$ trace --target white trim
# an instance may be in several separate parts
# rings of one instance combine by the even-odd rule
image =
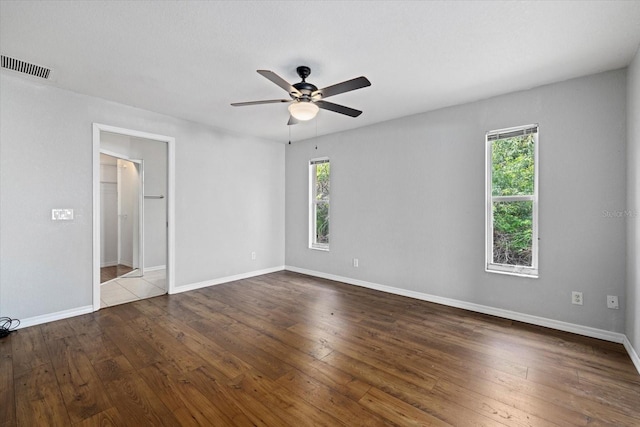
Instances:
[[[148,267],[144,267],[144,273],[149,272],[166,269],[166,265],[157,265],[159,266]]]
[[[624,339],[623,344],[629,355],[638,372],[639,374],[640,372],[640,357],[633,347],[631,343],[628,338],[625,335]]]
[[[97,123],[93,123],[94,126],[98,126],[100,131],[102,131],[136,137],[144,139],[149,139],[161,141],[166,142],[169,140],[175,140],[175,138],[163,135],[150,133],[147,132],[118,127]]]
[[[308,175],[309,178],[308,183],[309,210],[308,223],[308,247],[312,249],[314,244],[315,238],[314,236],[315,232],[315,223],[316,221],[314,217],[315,216],[314,193],[314,182],[315,184],[314,171],[315,169],[313,164],[311,163],[313,160],[309,160]]]
[[[109,150],[104,149],[100,149],[100,154],[105,154],[112,157],[118,158],[129,161],[131,160],[130,156],[124,154]],[[108,165],[111,166],[113,165]]]
[[[197,283],[174,288],[172,294],[180,293],[207,287],[285,270],[372,289],[403,296],[477,312],[568,332],[617,343],[622,343],[629,355],[639,374],[640,374],[640,358],[627,337],[623,334],[525,314],[466,302],[402,289],[320,272],[292,266],[285,265]],[[96,310],[91,305],[33,317],[22,320],[18,328],[19,329],[90,313]]]
[[[491,264],[485,267],[485,272],[490,273],[502,274],[506,275],[529,278],[539,278],[538,271],[533,269],[529,267],[498,264]]]
[[[116,184],[117,204],[116,210],[117,218],[116,239],[117,259],[119,264],[121,263],[130,267],[132,266],[123,263],[122,254],[122,248],[123,244],[122,239],[122,221],[123,223],[122,214],[122,168],[122,163],[118,161],[120,159],[116,159],[117,163],[116,172]],[[102,211],[100,211],[100,215],[102,215]],[[102,229],[101,231],[101,238],[102,236]],[[102,204],[100,208],[102,210]]]
[[[144,189],[144,160],[140,159],[138,164],[136,160],[131,162],[138,165],[138,215],[138,258],[137,267],[143,275],[144,269],[144,247],[145,249],[144,240]]]
[[[286,265],[285,270],[368,288],[394,294],[454,307],[513,320],[595,338],[618,343],[623,343],[627,337],[623,334],[590,327],[531,315],[492,307],[434,295],[417,292],[359,280]]]
[[[117,266],[118,264],[118,262],[116,261],[104,261],[106,262],[101,262],[101,268],[108,267]]]
[[[175,184],[175,138],[171,137],[167,140],[167,227],[167,248],[166,271],[166,277],[167,291],[170,295],[175,287],[175,202],[176,187]]]
[[[100,310],[100,190],[100,132],[109,132],[167,143],[167,262],[166,266],[167,274],[166,279],[168,293],[172,293],[175,286],[175,158],[175,137],[161,135],[96,123],[92,123],[93,155],[93,311]],[[103,152],[108,155],[108,150]]]
[[[99,310],[100,306],[100,269],[95,267],[100,265],[100,256],[101,250],[100,241],[101,239],[100,202],[100,137],[101,127],[95,123],[92,126],[93,162],[93,233],[92,237],[93,245],[93,264],[92,281],[93,303],[93,311]]]
[[[183,286],[175,287],[170,294],[175,294],[200,289],[206,287],[212,286],[235,281],[280,271],[285,270],[285,266],[279,266],[275,267],[265,269],[253,271],[236,275],[230,276],[189,284]]]
[[[92,313],[94,310],[92,305],[87,305],[87,306],[75,308],[47,314],[24,319],[22,319],[18,328],[19,329],[64,319],[81,315]]]

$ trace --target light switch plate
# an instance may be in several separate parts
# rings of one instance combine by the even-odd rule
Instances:
[[[52,209],[52,220],[73,220],[74,218],[74,210],[72,209]]]

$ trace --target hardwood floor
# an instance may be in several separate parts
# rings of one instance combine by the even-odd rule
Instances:
[[[141,426],[145,425],[268,426],[398,426],[449,425],[459,426],[640,425],[640,377],[622,346],[615,344],[289,272],[281,272],[171,296],[167,295],[108,308],[86,315],[23,329],[0,341],[0,426]]]
[[[105,267],[101,267],[100,272],[100,284],[110,280],[120,277],[134,270],[132,268],[124,265],[118,264],[120,265]]]

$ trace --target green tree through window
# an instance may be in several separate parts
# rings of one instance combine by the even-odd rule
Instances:
[[[493,212],[493,262],[500,264],[532,266],[532,201],[494,201],[492,206]],[[503,196],[532,195],[534,188],[534,135],[525,136],[495,140],[492,145],[492,196]]]
[[[317,159],[310,162],[310,192],[311,203],[310,220],[310,248],[329,250],[330,233],[330,163],[328,159]]]
[[[316,243],[329,244],[329,207],[330,185],[330,163],[327,162],[317,165],[316,198],[319,203],[317,203],[316,216]]]

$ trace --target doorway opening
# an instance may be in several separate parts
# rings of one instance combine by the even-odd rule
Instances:
[[[144,275],[144,205],[143,201],[144,187],[144,173],[143,160],[137,159],[125,159],[112,153],[107,154],[101,150],[100,157],[100,210],[101,215],[100,278],[101,285],[108,281],[123,277],[140,277]]]
[[[174,284],[173,266],[175,257],[174,250],[174,138],[93,123],[94,172],[93,283],[93,305],[94,311],[103,307],[173,292]]]

